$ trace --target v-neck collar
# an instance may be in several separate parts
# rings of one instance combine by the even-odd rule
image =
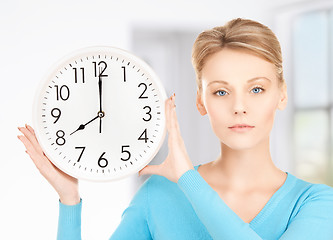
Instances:
[[[296,182],[296,181],[295,177],[288,172],[285,173],[287,173],[287,177],[284,183],[272,196],[262,209],[250,223],[249,223],[253,229],[254,228],[264,222],[267,217],[273,212],[275,208],[279,203],[289,192],[294,186]]]
[[[293,187],[296,181],[295,182],[295,177],[288,172],[286,172],[287,176],[285,181],[281,187],[274,193],[265,205],[257,215],[252,219],[250,223],[247,223],[253,228],[257,227],[256,226],[261,224],[272,212],[275,208],[276,206],[281,200]],[[201,164],[194,166],[194,167],[197,172],[199,166],[201,166]]]

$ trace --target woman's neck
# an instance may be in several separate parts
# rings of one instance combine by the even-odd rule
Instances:
[[[279,181],[287,175],[275,166],[270,155],[269,144],[269,140],[267,140],[253,148],[238,150],[232,149],[222,143],[221,144],[221,154],[219,158],[211,163],[211,173],[218,182],[233,189],[237,189],[241,191],[256,189],[260,186],[265,187],[266,183],[268,185],[275,181]]]

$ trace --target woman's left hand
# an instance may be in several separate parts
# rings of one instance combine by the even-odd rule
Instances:
[[[185,145],[181,136],[175,108],[175,94],[165,101],[165,110],[166,120],[168,135],[168,144],[169,152],[167,157],[163,163],[159,165],[146,165],[143,169],[139,171],[139,176],[147,174],[154,174],[166,177],[171,181],[177,183],[179,178],[187,171],[194,168],[192,163],[188,155],[186,150]]]

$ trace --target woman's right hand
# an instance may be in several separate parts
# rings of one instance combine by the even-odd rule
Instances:
[[[17,127],[24,135],[17,136],[26,147],[26,152],[31,158],[41,174],[42,174],[58,193],[61,203],[68,205],[74,205],[80,203],[80,198],[78,188],[78,180],[70,176],[62,171],[52,164],[52,162],[47,158],[38,142],[34,131],[32,127],[26,124],[25,127]]]

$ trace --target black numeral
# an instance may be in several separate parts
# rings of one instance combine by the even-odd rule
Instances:
[[[64,101],[68,100],[68,99],[70,95],[70,91],[68,87],[69,86],[64,85],[60,87],[60,90],[58,85],[55,85],[56,89],[56,94],[57,100],[58,102],[60,98],[61,99]]]
[[[75,149],[82,149],[82,151],[77,161],[78,162],[79,162],[82,156],[84,151],[85,151],[85,147],[75,147]]]
[[[54,121],[54,125],[59,119],[61,115],[61,110],[58,108],[53,108],[51,112],[51,114],[55,119],[56,117],[55,123]]]
[[[147,85],[145,83],[141,83],[137,86],[140,87],[142,84],[144,86],[144,90],[140,96],[139,95],[139,99],[144,99],[149,97],[147,96],[143,96],[147,89]]]
[[[150,121],[152,117],[153,116],[149,113],[151,113],[151,108],[149,106],[145,106],[143,109],[149,108],[147,109],[149,109],[148,112],[145,113],[149,115],[149,118],[148,119],[142,118],[144,121]]]
[[[103,168],[107,167],[108,163],[108,161],[105,157],[104,159],[103,157],[106,152],[103,152],[103,153],[98,160],[98,163],[99,167]]]
[[[107,63],[103,61],[101,61],[97,64],[96,62],[93,62],[94,66],[95,73],[95,77],[99,77],[99,76],[103,77],[107,77],[109,75],[104,74],[106,75],[103,74],[107,67]],[[98,70],[97,72],[97,68],[98,66]]]
[[[128,145],[124,145],[123,144],[121,153],[126,153],[127,154],[127,158],[121,158],[121,160],[126,161],[130,159],[131,155],[132,154],[128,151],[123,149],[125,148],[128,147],[131,147]]]
[[[145,140],[145,142],[146,144],[148,140],[147,133],[147,129],[145,129],[138,139],[139,140]]]
[[[122,66],[123,70],[123,77],[125,83],[126,81],[126,73],[125,66]]]
[[[59,130],[56,132],[57,140],[56,138],[56,143],[61,146],[65,144],[66,142],[65,137],[64,139],[65,133],[65,132],[61,130]]]
[[[79,82],[78,81],[78,77],[77,68],[73,68],[74,72],[75,83]],[[82,75],[81,73],[82,77],[82,82],[85,83],[85,79],[84,68],[80,68]]]

